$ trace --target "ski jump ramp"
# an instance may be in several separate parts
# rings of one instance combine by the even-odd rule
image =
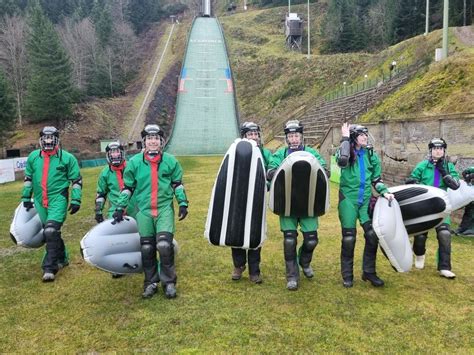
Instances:
[[[183,66],[181,72],[178,91],[175,121],[170,139],[167,145],[166,151],[175,155],[205,155],[224,154],[233,141],[239,136],[238,119],[233,82],[222,29],[217,19],[209,17],[199,17],[194,20],[189,37]]]

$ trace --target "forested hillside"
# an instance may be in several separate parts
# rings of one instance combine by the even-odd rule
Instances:
[[[0,136],[3,137],[16,124],[20,126],[25,123],[48,121],[60,125],[74,116],[75,104],[99,97],[112,97],[124,94],[127,87],[136,76],[141,61],[139,49],[143,40],[148,40],[144,35],[151,25],[158,23],[170,15],[185,10],[188,5],[173,1],[137,0],[23,0],[0,1],[0,70],[5,77],[5,85],[0,85],[6,105],[14,105],[14,115],[4,115],[0,125]]]
[[[20,137],[33,124],[56,124],[91,140],[94,144],[106,135],[119,137],[120,127],[129,124],[126,111],[132,111],[146,80],[147,72],[138,73],[156,57],[159,39],[165,34],[170,15],[183,14],[181,31],[172,46],[173,73],[168,73],[167,82],[175,80],[180,65],[178,55],[184,52],[186,41],[185,34],[194,15],[198,13],[201,0],[5,0],[0,3],[0,146],[18,128],[8,144],[22,145],[33,144],[32,133],[23,142]],[[288,7],[288,0],[247,0],[248,11],[243,11],[242,3],[230,0],[214,0],[215,12],[224,26],[242,117],[264,122],[290,116],[294,111],[347,84],[375,80],[381,75],[388,75],[390,64],[395,60],[400,68],[422,62],[426,67],[433,60],[435,47],[440,47],[440,28],[442,24],[443,0],[429,0],[429,36],[415,36],[425,31],[425,0],[310,0],[311,57],[307,57],[307,31],[303,33],[302,53],[288,51],[284,44],[284,20]],[[433,100],[425,99],[423,106],[404,99],[407,104],[399,109],[397,101],[380,106],[375,114],[369,112],[366,118],[373,119],[383,114],[412,113],[416,110],[442,112],[446,109],[458,110],[466,98],[462,89],[469,89],[470,72],[463,73],[463,65],[470,60],[450,60],[450,65],[459,66],[459,70],[441,65],[436,67],[445,84],[425,76],[424,80],[432,91],[442,94],[442,99],[432,111]],[[450,0],[450,27],[472,23],[474,0]],[[307,26],[307,0],[293,0],[290,10],[299,14]],[[470,50],[451,36],[450,47],[453,54],[470,55]],[[155,107],[150,112],[166,112],[168,123],[172,118],[172,109]],[[449,70],[462,76],[455,86],[451,85]],[[175,99],[169,88],[161,88],[167,93],[166,103],[170,106]],[[410,98],[425,95],[407,90],[404,95]],[[457,92],[455,101],[449,99],[452,87]],[[94,137],[89,136],[94,129]]]
[[[357,51],[371,51],[383,48],[425,32],[426,6],[426,0],[313,0],[309,3],[320,7],[324,15],[320,30],[320,47],[322,53],[350,52]],[[449,26],[465,26],[472,24],[473,8],[473,0],[450,0],[449,11]],[[429,5],[429,26],[430,30],[442,28],[444,0],[430,0]],[[288,0],[254,0],[248,2],[262,8],[288,6]],[[306,4],[307,0],[292,0],[290,5]],[[305,17],[305,11],[299,14]]]

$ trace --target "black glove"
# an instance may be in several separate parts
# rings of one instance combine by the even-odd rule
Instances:
[[[124,217],[124,210],[122,209],[116,209],[113,215],[114,222],[118,223],[122,221],[123,221]]]
[[[76,204],[70,204],[68,210],[68,212],[69,210],[71,215],[72,215],[78,212],[80,208],[80,205]]]
[[[440,173],[443,177],[447,175],[448,174],[445,168],[445,160],[442,158],[440,158],[436,163],[436,167]]]
[[[27,210],[25,211],[28,211],[33,208],[34,208],[34,205],[32,201],[24,201],[23,203],[23,207]]]
[[[97,223],[102,223],[104,220],[103,214],[100,212],[96,212],[95,217],[95,221],[96,219]]]
[[[178,216],[179,220],[182,220],[187,216],[188,212],[187,206],[179,206],[179,214]]]
[[[270,169],[272,170],[268,170],[267,173],[267,180],[270,181],[272,180],[277,170],[278,169]]]
[[[418,183],[417,179],[410,177],[405,180],[405,184],[416,184]]]

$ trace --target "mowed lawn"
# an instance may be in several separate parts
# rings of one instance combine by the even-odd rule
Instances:
[[[165,300],[162,290],[151,300],[141,300],[142,274],[117,279],[85,263],[80,256],[79,241],[94,224],[94,191],[99,168],[83,170],[84,192],[82,208],[75,216],[69,216],[63,228],[63,235],[72,257],[71,265],[59,273],[55,283],[42,284],[40,264],[43,250],[28,250],[14,246],[9,237],[9,224],[20,197],[22,182],[0,185],[0,271],[0,352],[126,352],[215,353],[373,352],[474,353],[474,276],[473,267],[474,239],[453,237],[453,271],[458,275],[455,280],[441,279],[436,272],[435,255],[437,244],[435,236],[430,233],[425,269],[402,274],[395,273],[379,251],[378,274],[387,282],[385,287],[377,289],[360,280],[363,240],[360,228],[355,259],[355,286],[351,289],[344,289],[341,284],[339,260],[340,250],[340,226],[337,215],[337,185],[331,187],[331,211],[320,219],[319,242],[312,264],[316,274],[313,280],[302,279],[299,290],[294,293],[286,290],[282,240],[277,217],[268,211],[268,239],[263,246],[261,267],[264,280],[262,285],[250,284],[247,271],[240,282],[231,281],[232,262],[230,249],[212,246],[203,238],[204,228],[211,189],[222,157],[180,157],[185,173],[184,181],[190,202],[188,218],[178,223],[176,237],[181,248],[176,260],[178,279],[178,299]]]

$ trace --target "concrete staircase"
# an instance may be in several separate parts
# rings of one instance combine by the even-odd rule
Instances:
[[[423,65],[418,64],[412,66],[402,73],[395,75],[390,79],[384,82],[380,82],[376,87],[370,88],[356,93],[352,95],[339,98],[329,101],[322,99],[310,107],[305,108],[296,112],[294,116],[288,119],[299,119],[305,128],[305,140],[307,144],[316,145],[320,144],[331,126],[335,125],[339,125],[345,122],[355,122],[359,115],[363,114],[376,105],[376,103],[389,95],[407,83]],[[277,136],[274,138],[285,138],[282,136]]]

